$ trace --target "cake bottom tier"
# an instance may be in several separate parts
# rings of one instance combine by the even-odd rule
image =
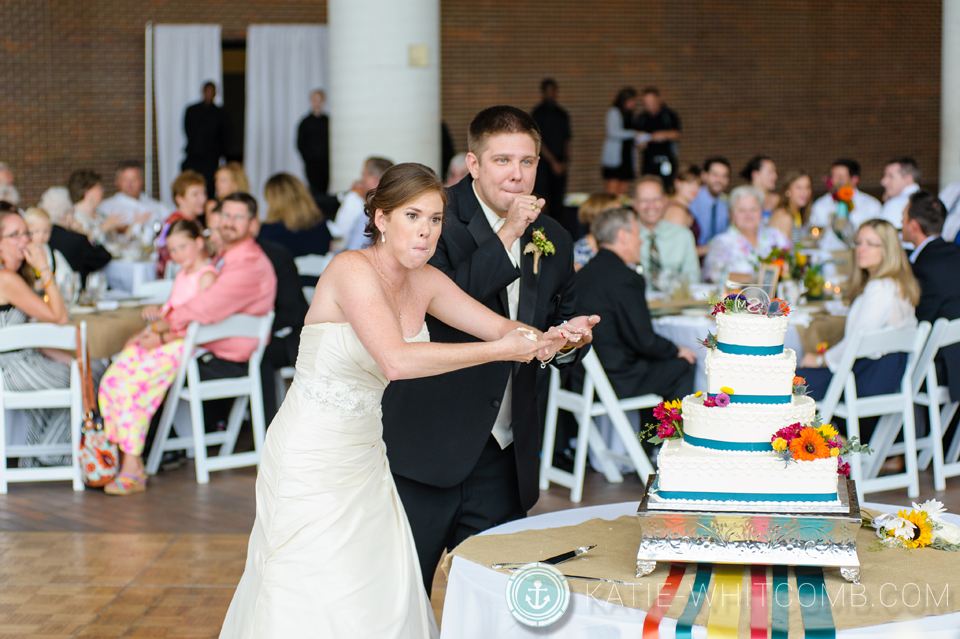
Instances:
[[[692,446],[680,440],[672,440],[665,443],[658,456],[658,468],[659,480],[657,490],[659,499],[702,500],[712,502],[813,502],[836,503],[838,482],[836,457],[806,461],[785,462],[775,453],[717,451]]]

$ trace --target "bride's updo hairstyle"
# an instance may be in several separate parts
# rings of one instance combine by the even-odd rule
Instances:
[[[365,234],[373,243],[380,241],[381,234],[374,221],[376,212],[379,208],[387,216],[394,210],[400,208],[424,195],[432,192],[439,195],[444,209],[447,207],[448,199],[441,181],[432,169],[419,163],[401,163],[391,167],[383,173],[377,187],[368,191],[364,208],[367,219]]]

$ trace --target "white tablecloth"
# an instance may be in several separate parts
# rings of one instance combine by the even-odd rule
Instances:
[[[114,259],[103,269],[110,289],[133,293],[140,283],[156,280],[156,263],[147,261],[134,261],[123,259]]]
[[[585,639],[604,638],[639,637],[646,611],[624,607],[579,594],[572,594],[567,612],[557,623],[544,628],[531,628],[516,621],[507,608],[505,594],[508,576],[459,557],[454,557],[447,585],[442,621],[441,639],[472,637],[522,638],[548,636]],[[500,534],[573,525],[595,518],[610,520],[636,513],[638,501],[553,512],[508,523],[481,534]],[[837,638],[916,637],[960,638],[960,612],[946,615],[864,628],[838,631]],[[676,620],[665,618],[660,623],[660,637],[670,638],[675,634]],[[899,507],[865,502],[865,507],[894,513]],[[706,638],[706,627],[693,626],[693,637],[701,639]],[[960,524],[960,515],[947,515],[951,523]],[[634,563],[635,557],[624,557],[625,562]]]

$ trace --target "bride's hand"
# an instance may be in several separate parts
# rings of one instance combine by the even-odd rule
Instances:
[[[537,354],[539,350],[549,347],[551,343],[547,341],[541,341],[539,331],[523,328],[519,328],[506,333],[497,343],[503,347],[503,353],[499,360],[504,361],[530,362]]]

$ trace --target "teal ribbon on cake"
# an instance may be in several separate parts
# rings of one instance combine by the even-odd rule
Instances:
[[[664,499],[697,500],[731,501],[750,502],[778,502],[782,501],[795,502],[832,502],[838,499],[837,493],[758,493],[683,491],[664,491],[658,489],[658,495]]]
[[[732,451],[768,452],[773,450],[771,442],[735,442],[721,441],[697,437],[684,432],[683,439],[689,444],[700,447],[717,450]]]
[[[836,630],[832,614],[830,601],[826,588],[822,568],[814,566],[796,566],[794,569],[797,582],[797,595],[801,610],[805,638],[836,638]],[[803,603],[810,600],[809,604]]]
[[[766,356],[773,355],[782,354],[784,350],[783,344],[772,346],[750,346],[735,344],[731,344],[717,341],[717,349],[724,353],[736,355]]]
[[[792,395],[753,395],[733,394],[729,396],[731,403],[767,404],[789,404],[792,400]],[[717,394],[708,393],[708,397],[715,398]]]

